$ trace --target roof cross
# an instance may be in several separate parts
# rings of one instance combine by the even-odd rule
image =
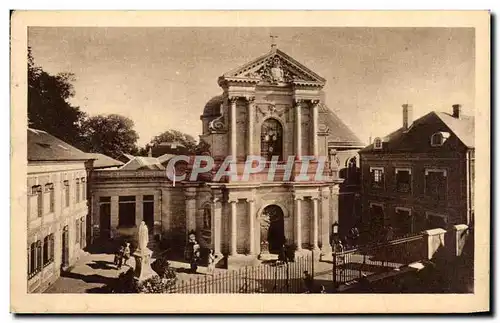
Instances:
[[[276,48],[277,44],[276,43],[276,38],[277,38],[279,37],[271,34],[270,36],[271,40],[271,48]]]

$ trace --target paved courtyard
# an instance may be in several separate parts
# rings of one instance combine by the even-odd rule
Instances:
[[[300,289],[304,269],[314,274],[315,284],[319,286],[324,285],[327,290],[331,288],[333,279],[332,271],[333,265],[331,260],[321,261],[317,260],[312,264],[310,254],[306,254],[307,260],[298,263],[290,263],[289,268],[282,266],[275,269],[271,266],[262,266],[247,268],[243,268],[238,272],[216,268],[213,276],[207,275],[207,267],[200,266],[197,273],[189,273],[189,264],[181,260],[169,259],[170,266],[177,271],[178,285],[181,291],[188,292],[198,291],[196,286],[193,290],[192,285],[200,286],[200,292],[210,292],[211,287],[218,291],[237,292],[243,288],[257,292],[273,290],[288,290],[290,282],[295,285],[294,290]],[[51,286],[47,289],[45,293],[87,293],[98,292],[102,287],[111,283],[123,272],[135,267],[135,261],[133,257],[119,270],[113,263],[114,255],[109,252],[95,251],[91,253],[85,252],[70,271],[65,273]],[[345,282],[360,278],[361,273],[368,275],[378,272],[390,270],[401,265],[394,263],[388,266],[376,265],[359,254],[352,254],[348,259],[344,259],[345,263],[339,266],[343,270],[337,270],[337,282]],[[220,284],[225,286],[214,286]]]
[[[83,253],[81,257],[70,271],[64,274],[44,292],[47,293],[88,293],[98,289],[111,282],[119,276],[119,274],[135,267],[135,261],[133,257],[129,259],[128,264],[119,269],[113,264],[114,255],[106,253]],[[171,267],[176,269],[177,273],[177,278],[179,282],[193,280],[201,276],[205,276],[207,271],[207,267],[199,266],[197,274],[188,273],[189,264],[181,261],[169,260]],[[227,270],[216,268],[214,272],[215,276],[220,273],[227,272]],[[156,259],[152,258],[152,262]]]

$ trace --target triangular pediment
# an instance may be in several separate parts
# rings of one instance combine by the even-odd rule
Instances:
[[[246,64],[224,74],[221,78],[228,81],[234,81],[270,84],[283,84],[290,83],[324,87],[325,79],[324,79],[285,53],[277,49],[273,49],[272,51]]]

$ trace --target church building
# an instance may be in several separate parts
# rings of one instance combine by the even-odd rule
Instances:
[[[333,224],[339,221],[339,186],[345,181],[338,175],[363,145],[359,140],[324,103],[325,79],[274,46],[268,53],[219,77],[218,82],[222,92],[208,101],[201,116],[202,132],[199,138],[208,144],[210,156],[215,160],[212,175],[229,155],[235,163],[238,176],[225,176],[218,180],[211,176],[198,176],[196,181],[171,182],[165,169],[140,168],[133,169],[93,170],[91,176],[92,240],[134,235],[141,221],[145,221],[153,238],[149,241],[168,240],[182,250],[189,232],[194,231],[202,246],[214,249],[216,254],[226,256],[228,265],[252,262],[269,254],[276,253],[284,243],[295,243],[299,252],[314,250],[316,256],[331,256],[330,236]],[[248,178],[242,176],[248,156],[262,156],[266,161],[264,169]],[[193,170],[189,165],[181,169],[188,173]],[[315,177],[316,172],[323,174],[321,178]],[[302,178],[305,170],[309,178]],[[165,158],[163,167],[169,162]]]

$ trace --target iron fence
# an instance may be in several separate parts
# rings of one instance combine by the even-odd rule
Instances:
[[[293,262],[283,262],[273,261],[254,267],[244,267],[239,269],[211,275],[205,275],[194,278],[179,281],[176,285],[171,288],[170,293],[202,294],[233,293],[302,293],[307,291],[304,281],[305,276],[303,272],[307,271],[314,278],[314,263],[311,256],[297,257]]]
[[[390,271],[413,262],[419,261],[425,258],[425,240],[423,234],[419,234],[380,243],[375,243],[342,252],[333,253],[332,266],[332,276],[334,287],[344,284],[348,284],[355,281],[359,281],[362,277],[380,273]]]

